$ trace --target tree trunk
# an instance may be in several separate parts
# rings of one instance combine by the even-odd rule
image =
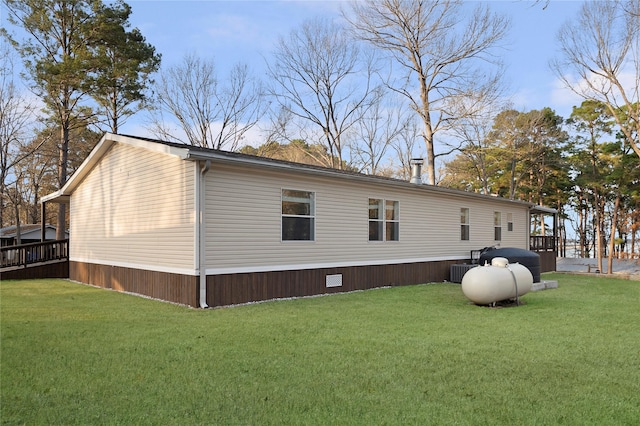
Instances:
[[[428,112],[426,112],[426,116],[423,114],[423,122],[425,127],[423,135],[425,143],[426,153],[427,158],[426,165],[426,173],[428,181],[427,183],[431,185],[436,185],[435,170],[435,154],[433,138],[433,132],[430,119]]]
[[[59,151],[58,174],[59,190],[63,187],[67,180],[68,147],[69,145],[69,127],[68,120],[64,120],[61,129],[61,143]],[[56,235],[56,239],[61,240],[65,238],[66,224],[66,203],[59,203],[58,207],[58,211]]]
[[[578,219],[578,223],[579,245],[580,257],[585,259],[585,255],[586,249],[585,251],[586,235],[586,227],[585,212],[582,203],[582,195],[579,196]]]
[[[608,264],[607,274],[613,274],[613,258],[615,250],[615,236],[617,224],[617,220],[620,201],[620,194],[617,194],[616,196],[612,218],[611,226],[609,248],[608,259],[607,266]]]
[[[510,184],[509,199],[513,200],[515,197],[515,176],[516,158],[514,157],[511,162],[511,173]]]
[[[596,248],[595,253],[597,262],[597,266],[598,270],[602,272],[603,268],[602,266],[603,250],[602,227],[603,229],[603,215],[601,211],[601,202],[599,194],[596,189],[595,194],[595,240]]]
[[[558,237],[557,242],[558,246],[557,248],[557,252],[559,256],[565,258],[566,256],[566,244],[567,246],[566,231],[565,216],[563,213],[563,208],[562,203],[558,200],[556,207],[558,214],[558,219],[556,224],[558,233]]]

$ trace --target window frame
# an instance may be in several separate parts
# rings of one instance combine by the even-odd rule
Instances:
[[[470,208],[460,207],[460,241],[470,241]]]
[[[368,200],[368,241],[373,243],[392,242],[398,242],[400,237],[399,235],[400,221],[400,202],[397,200],[393,200],[382,198],[376,198],[370,197]],[[372,201],[377,201],[377,218],[371,218],[372,205],[373,207]],[[371,235],[372,224],[376,224],[378,239],[372,239]],[[394,239],[389,239],[389,226],[393,226],[393,233]],[[392,218],[388,219],[388,211],[392,211]]]
[[[494,211],[494,241],[502,241],[502,212],[496,211]]]
[[[399,230],[400,220],[399,215],[400,205],[399,201],[395,200],[390,200],[384,199],[384,214],[385,212],[384,221],[385,225],[384,226],[385,235],[384,236],[384,241],[388,242],[391,241],[399,242]],[[393,218],[388,220],[387,215],[389,203],[392,203]],[[394,239],[389,239],[389,224],[394,225]]]
[[[316,238],[316,207],[317,201],[316,192],[303,189],[298,189],[286,188],[282,187],[280,192],[281,196],[280,223],[281,226],[280,231],[280,236],[281,242],[288,243],[296,243],[315,242]],[[302,193],[306,193],[310,195],[309,215],[301,214],[288,214],[284,213],[285,191]],[[309,232],[309,239],[285,239],[285,225],[284,227],[285,218],[294,218],[309,219],[310,223]]]
[[[384,199],[378,198],[368,198],[368,227],[369,231],[368,236],[368,240],[371,242],[384,242],[384,233],[385,229],[384,220],[384,205]],[[375,223],[375,235],[380,237],[376,239],[372,239],[372,227]],[[372,211],[376,211],[376,217],[372,219]],[[371,207],[376,206],[375,210]],[[372,204],[372,201],[376,203]]]
[[[513,232],[513,213],[509,212],[507,214],[507,232]]]

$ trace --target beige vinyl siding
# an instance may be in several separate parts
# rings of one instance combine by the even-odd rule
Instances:
[[[240,271],[248,267],[283,268],[310,265],[374,264],[388,261],[414,261],[418,259],[462,259],[470,257],[470,250],[494,245],[493,211],[513,213],[514,231],[507,234],[505,221],[501,246],[527,248],[526,233],[527,208],[498,200],[462,197],[425,191],[418,187],[403,188],[370,182],[358,182],[349,178],[331,178],[312,176],[295,171],[285,173],[246,165],[241,169],[214,163],[207,177],[206,191],[207,269],[210,273]],[[315,192],[315,241],[281,241],[281,192],[282,188]],[[369,198],[399,201],[399,241],[368,241],[368,202]],[[470,208],[470,241],[460,241],[460,207]]]
[[[195,267],[194,183],[195,163],[169,155],[117,143],[97,165],[71,196],[71,225],[70,252],[72,260],[148,269],[169,272],[194,273]]]

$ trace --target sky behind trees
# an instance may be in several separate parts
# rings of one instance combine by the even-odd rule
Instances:
[[[201,56],[213,56],[222,74],[235,63],[239,61],[249,63],[259,77],[263,77],[265,59],[274,47],[278,36],[288,34],[291,29],[298,26],[306,19],[318,16],[340,19],[340,9],[346,6],[343,1],[178,1],[132,0],[130,4],[133,10],[131,20],[132,26],[140,28],[145,37],[163,56],[163,67],[181,61],[185,52],[192,51]],[[551,1],[546,6],[541,2],[507,0],[487,2],[492,9],[512,18],[512,27],[502,52],[506,68],[505,82],[509,87],[515,109],[538,109],[549,106],[562,116],[568,117],[573,105],[578,105],[582,101],[563,88],[547,65],[557,52],[556,34],[563,24],[576,16],[582,3],[578,1]],[[467,2],[471,9],[479,2]]]
[[[320,16],[340,21],[340,12],[347,5],[342,1],[225,1],[129,0],[133,12],[130,19],[132,28],[138,27],[146,39],[161,54],[163,68],[181,63],[186,53],[194,53],[199,56],[214,59],[220,76],[226,75],[229,69],[238,62],[246,63],[259,78],[265,78],[265,61],[270,55],[279,36],[284,36],[307,19]],[[574,104],[578,106],[581,100],[562,87],[549,68],[549,62],[557,53],[556,34],[563,24],[576,16],[582,2],[553,0],[548,3],[519,0],[487,1],[492,9],[511,17],[512,27],[500,53],[506,66],[505,82],[514,107],[519,110],[541,109],[548,106],[564,117],[568,117]],[[120,133],[150,136],[145,127],[143,114],[138,114],[121,126]],[[0,24],[7,26],[6,11],[2,10]],[[257,128],[252,137],[260,139],[253,143],[263,143]],[[467,6],[473,9],[479,2],[468,1]],[[248,134],[247,143],[252,138]]]

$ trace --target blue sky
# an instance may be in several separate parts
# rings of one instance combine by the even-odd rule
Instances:
[[[184,1],[130,0],[132,8],[131,25],[140,29],[147,39],[163,55],[163,67],[178,63],[186,52],[194,52],[201,56],[214,58],[222,76],[226,68],[238,62],[247,63],[259,77],[264,70],[264,63],[279,36],[286,35],[306,19],[318,16],[339,18],[341,7],[346,6],[342,1]],[[582,1],[552,1],[544,7],[544,0],[538,3],[520,0],[487,1],[493,10],[509,16],[512,21],[512,27],[504,48],[500,52],[507,67],[505,82],[515,108],[522,110],[538,109],[548,106],[564,117],[568,117],[572,107],[581,101],[559,85],[548,65],[550,59],[556,55],[556,34],[563,24],[576,16]],[[139,131],[137,120],[131,120],[122,131]],[[477,2],[468,2],[471,7]]]
[[[341,8],[347,5],[342,1],[273,1],[269,0],[247,1],[225,1],[203,0],[198,1],[158,0],[127,0],[132,8],[131,25],[137,27],[162,56],[163,67],[174,65],[181,61],[185,53],[193,52],[202,57],[215,59],[221,78],[231,66],[239,62],[247,63],[258,77],[263,77],[265,61],[279,36],[285,36],[306,19],[321,16],[339,19]],[[505,80],[514,108],[521,110],[539,109],[548,106],[565,118],[570,114],[572,106],[582,101],[560,86],[547,63],[557,54],[556,34],[564,23],[576,17],[582,2],[551,0],[545,7],[545,1],[505,0],[485,2],[494,10],[511,17],[512,27],[504,47],[500,52],[507,68]],[[146,136],[143,114],[137,114],[121,127],[121,132]],[[468,5],[473,8],[478,2],[468,1]],[[1,17],[2,25],[6,24],[6,17]]]

